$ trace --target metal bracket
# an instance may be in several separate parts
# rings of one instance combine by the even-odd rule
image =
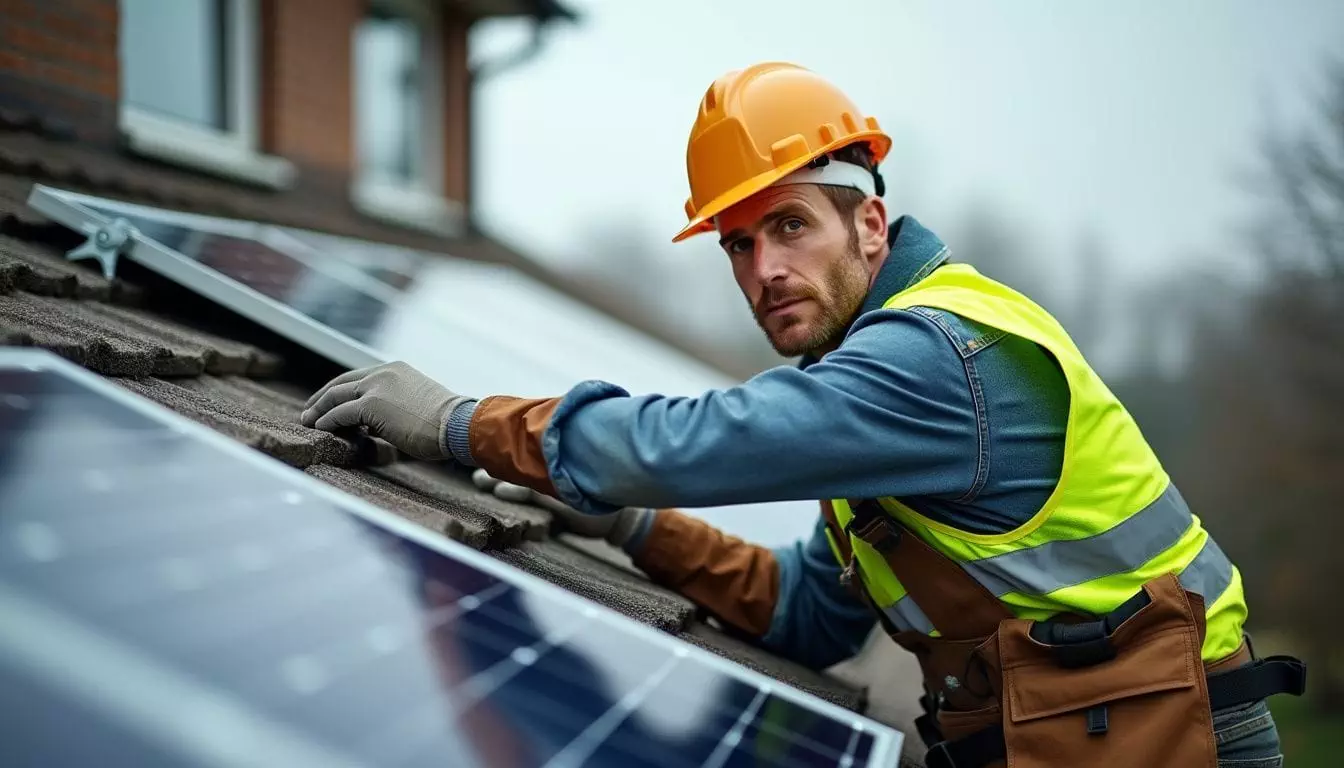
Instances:
[[[119,217],[114,219],[107,225],[98,227],[92,235],[80,246],[67,252],[66,257],[70,261],[93,258],[100,263],[104,276],[109,280],[113,278],[118,257],[128,250],[134,243],[134,239],[139,233],[126,219]]]

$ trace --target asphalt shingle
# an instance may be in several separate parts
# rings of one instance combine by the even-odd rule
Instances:
[[[365,472],[321,464],[307,467],[305,472],[343,490],[426,528],[477,549],[488,547],[493,529],[499,527],[497,521],[487,515],[465,509],[452,509],[434,499],[410,492],[387,479]]]
[[[8,345],[45,347],[95,372],[110,376],[189,375],[201,372],[203,366],[187,354],[179,354],[142,332],[90,319],[88,310],[75,300],[50,298],[20,291],[0,296],[0,336]]]
[[[270,376],[278,374],[281,364],[280,357],[252,346],[226,339],[220,336],[195,329],[143,309],[133,309],[107,304],[89,302],[80,305],[84,313],[101,316],[116,327],[135,331],[150,339],[154,339],[178,356],[192,360],[192,375],[201,372],[217,375],[231,375]],[[156,375],[167,375],[157,370]]]
[[[319,461],[339,465],[348,465],[356,459],[356,448],[353,442],[340,439],[329,433],[306,428],[296,423],[281,422],[256,413],[245,404],[228,399],[228,385],[212,378],[186,381],[178,383],[156,378],[133,379],[123,378],[115,379],[118,383],[176,412],[225,434],[247,445],[295,467],[308,467]]]
[[[683,597],[656,586],[643,577],[632,574],[603,560],[554,540],[540,542],[523,542],[520,546],[493,554],[503,560],[663,631],[677,633],[689,623],[695,611],[694,605]]]
[[[867,689],[839,684],[834,678],[826,674],[773,655],[762,653],[760,649],[698,621],[692,623],[680,634],[681,638],[768,676],[785,681],[794,686],[840,706],[861,712],[867,701]]]
[[[142,295],[142,288],[118,278],[108,279],[95,269],[91,261],[69,261],[59,248],[42,242],[26,241],[7,235],[0,235],[0,270],[9,270],[15,275],[16,286],[34,294],[100,301],[115,301],[123,303],[136,303]]]
[[[498,530],[488,546],[497,550],[516,546],[524,541],[540,541],[546,538],[551,521],[550,513],[537,507],[504,501],[475,487],[465,472],[456,471],[446,466],[437,466],[424,462],[403,461],[370,469],[372,473],[393,481],[405,489],[437,500],[454,509],[468,510],[489,516],[497,522]]]

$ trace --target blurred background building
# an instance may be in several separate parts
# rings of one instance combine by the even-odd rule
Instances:
[[[897,139],[884,171],[891,214],[911,213],[949,242],[954,256],[1026,292],[1056,313],[1138,419],[1195,510],[1244,570],[1258,651],[1290,646],[1313,666],[1308,699],[1274,701],[1293,765],[1333,765],[1344,738],[1344,652],[1329,596],[1344,580],[1337,547],[1344,533],[1344,7],[1333,0],[1086,3],[855,0],[829,6],[782,0],[267,0],[0,0],[0,169],[21,179],[45,179],[176,209],[263,221],[451,256],[457,276],[485,268],[505,270],[516,283],[598,330],[575,345],[634,344],[659,360],[637,380],[678,369],[681,387],[739,380],[781,363],[763,339],[712,240],[669,243],[683,219],[685,140],[701,93],[722,72],[768,58],[799,62],[838,82]],[[805,535],[810,514],[757,509],[715,513],[732,530],[770,545]],[[464,302],[446,281],[443,302]]]

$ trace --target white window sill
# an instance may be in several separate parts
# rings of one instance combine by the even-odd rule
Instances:
[[[246,183],[277,189],[287,188],[292,184],[295,172],[292,164],[282,158],[260,154],[249,148],[241,137],[222,133],[127,108],[121,114],[121,126],[130,150],[139,154]]]
[[[383,182],[364,179],[356,182],[351,191],[352,201],[356,208],[367,215],[388,223],[448,237],[461,236],[465,230],[465,211],[460,203],[420,189],[401,187]]]

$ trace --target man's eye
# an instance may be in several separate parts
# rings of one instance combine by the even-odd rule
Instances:
[[[751,247],[751,241],[745,237],[731,242],[728,244],[728,251],[730,255],[737,255],[749,251]]]
[[[802,220],[797,218],[789,218],[781,221],[781,229],[788,233],[795,233],[801,230],[804,224]]]

